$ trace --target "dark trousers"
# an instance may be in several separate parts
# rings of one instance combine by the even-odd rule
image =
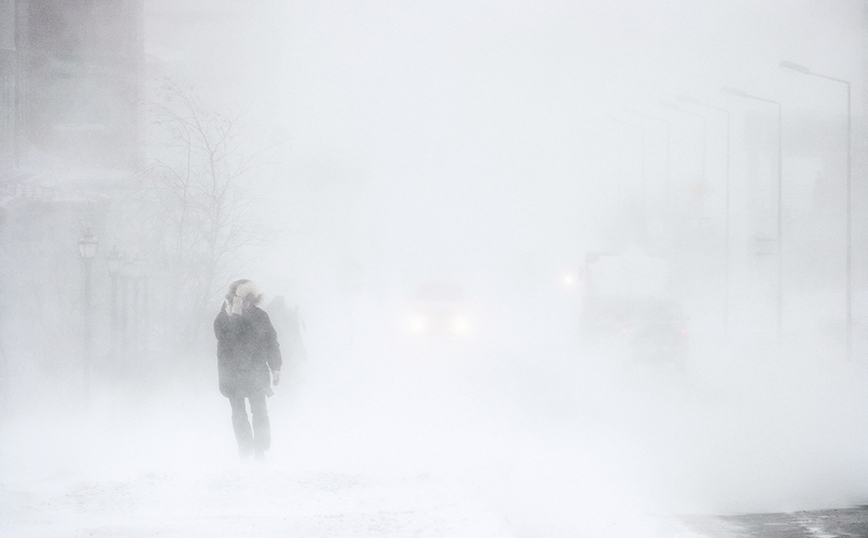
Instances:
[[[266,397],[264,393],[248,397],[252,419],[252,429],[249,421],[244,396],[234,396],[229,398],[232,411],[232,423],[239,449],[239,453],[243,456],[248,456],[251,452],[262,453],[270,448],[270,426],[266,404]]]

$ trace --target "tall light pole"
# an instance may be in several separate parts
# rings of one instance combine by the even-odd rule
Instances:
[[[83,345],[84,359],[83,370],[85,401],[89,401],[92,340],[92,288],[91,284],[92,276],[92,262],[97,252],[98,242],[88,227],[84,234],[78,241],[79,254],[83,264]]]
[[[755,100],[776,105],[778,114],[777,167],[778,171],[777,186],[777,250],[778,264],[777,287],[777,339],[778,347],[780,350],[782,343],[782,321],[783,305],[782,301],[783,295],[782,230],[782,116],[782,107],[780,102],[770,99],[750,94],[743,90],[724,86],[723,91],[730,94],[743,98]]]
[[[725,173],[725,228],[724,251],[724,337],[728,339],[728,323],[729,301],[730,277],[730,231],[731,227],[730,204],[730,137],[730,111],[724,108],[704,103],[686,95],[680,95],[676,98],[679,101],[714,110],[724,113],[726,118],[726,150]]]
[[[700,172],[703,183],[705,180],[707,157],[707,119],[704,115],[689,111],[669,102],[663,101],[661,104],[669,109],[682,114],[699,118],[702,122],[702,139],[701,162],[701,168]]]
[[[781,61],[780,68],[840,83],[846,85],[847,95],[847,162],[846,185],[846,344],[847,358],[852,359],[852,213],[851,190],[851,151],[852,146],[851,139],[852,134],[851,123],[851,83],[846,80],[813,72],[809,67],[787,61]]]

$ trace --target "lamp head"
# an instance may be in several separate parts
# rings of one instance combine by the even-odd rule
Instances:
[[[812,75],[811,69],[803,65],[792,62],[787,61],[783,61],[778,65],[782,69],[789,70],[808,75]]]
[[[730,93],[729,94],[741,97],[749,97],[749,95],[746,91],[739,89],[726,86],[721,89],[726,93]]]
[[[88,228],[78,242],[79,252],[80,256],[84,259],[91,259],[95,257],[97,251],[98,243],[97,239],[94,237],[89,228]]]
[[[110,274],[114,275],[118,274],[124,261],[123,257],[119,251],[118,252],[117,246],[113,246],[110,252],[106,257],[106,260]]]

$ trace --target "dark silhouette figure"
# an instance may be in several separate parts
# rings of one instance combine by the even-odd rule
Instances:
[[[306,357],[306,351],[303,343],[302,334],[304,323],[299,313],[299,305],[288,309],[284,296],[278,295],[271,300],[266,309],[280,340],[285,360],[291,370],[298,367],[300,362],[304,361]]]
[[[220,392],[229,399],[232,411],[232,422],[241,458],[247,458],[252,453],[257,459],[261,459],[270,446],[270,426],[265,397],[273,395],[271,384],[279,384],[282,359],[276,333],[267,314],[257,306],[262,297],[254,283],[248,280],[237,280],[230,285],[223,307],[214,322],[214,329],[218,344],[217,350],[219,385]],[[249,401],[252,423],[248,419],[245,399]]]

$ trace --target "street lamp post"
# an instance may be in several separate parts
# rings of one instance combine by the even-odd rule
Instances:
[[[725,227],[724,250],[724,337],[728,339],[729,288],[730,290],[730,234],[731,226],[730,203],[730,137],[730,110],[705,103],[686,95],[680,95],[677,99],[682,102],[689,103],[694,105],[711,109],[724,113],[726,117],[726,150],[725,173]]]
[[[777,166],[778,171],[777,186],[777,253],[778,260],[777,289],[777,341],[779,351],[782,344],[783,285],[782,240],[782,207],[782,107],[780,102],[770,99],[753,95],[739,89],[724,86],[723,91],[732,95],[743,98],[755,100],[776,105],[778,114]]]
[[[85,402],[89,399],[91,367],[92,335],[92,262],[97,252],[98,242],[88,228],[78,242],[79,253],[83,264],[83,351],[84,358],[83,371]]]
[[[111,338],[112,354],[115,361],[117,361],[118,319],[118,277],[123,261],[123,257],[115,245],[106,258],[107,267],[111,280]]]
[[[668,109],[681,114],[701,119],[702,125],[702,131],[700,170],[700,176],[703,182],[705,180],[707,157],[707,137],[708,131],[707,118],[703,115],[683,109],[675,104],[664,101],[660,103]]]
[[[134,350],[138,353],[141,349],[142,339],[142,304],[143,298],[142,287],[143,265],[143,260],[138,254],[130,260],[128,267],[131,287],[130,288],[130,339]]]
[[[810,68],[793,62],[783,61],[779,64],[781,68],[807,75],[837,82],[845,85],[847,90],[847,164],[846,187],[846,286],[846,350],[848,359],[852,359],[852,226],[851,175],[851,156],[852,146],[851,139],[852,135],[851,118],[851,83],[846,80],[813,72]]]

